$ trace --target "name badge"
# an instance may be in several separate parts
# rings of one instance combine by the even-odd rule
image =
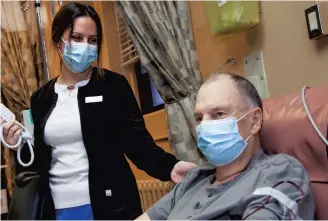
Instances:
[[[104,101],[103,100],[103,96],[95,96],[91,97],[86,97],[85,99],[85,103],[96,103]]]

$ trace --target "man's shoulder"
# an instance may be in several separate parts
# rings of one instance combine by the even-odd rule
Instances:
[[[265,182],[274,178],[276,179],[280,179],[291,178],[304,178],[304,182],[306,182],[308,178],[307,173],[302,164],[295,158],[291,156],[286,154],[282,154],[266,155],[264,154],[262,158],[254,163],[248,170],[245,174],[247,177],[252,178],[258,177],[260,181],[261,180],[266,180]],[[200,182],[205,179],[214,174],[216,170],[214,166],[207,162],[200,166],[191,170],[183,181],[183,185],[185,190],[191,187],[196,183]]]
[[[209,176],[214,174],[216,170],[214,166],[207,162],[206,162],[201,165],[197,167],[190,170],[183,181],[185,187],[187,187],[194,184],[194,183],[203,181],[204,179],[208,179]]]
[[[291,156],[284,154],[277,154],[273,155],[267,156],[266,157],[254,165],[251,169],[251,174],[255,175],[268,182],[268,180],[274,181],[272,179],[278,180],[291,179],[303,179],[306,183],[308,179],[307,173],[302,163],[295,158]]]
[[[266,158],[261,161],[255,166],[263,168],[270,166],[273,167],[278,167],[283,165],[286,166],[290,166],[294,168],[304,168],[300,161],[295,158],[295,157],[285,154],[276,154],[272,155],[267,155]]]

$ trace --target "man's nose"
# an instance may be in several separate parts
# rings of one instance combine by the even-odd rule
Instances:
[[[211,120],[211,116],[209,115],[203,115],[202,120],[205,121]]]

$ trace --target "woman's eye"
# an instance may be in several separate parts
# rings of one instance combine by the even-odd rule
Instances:
[[[196,117],[196,122],[201,122],[202,121],[202,117]]]
[[[90,39],[89,42],[91,44],[97,44],[97,39]]]
[[[71,39],[75,42],[79,42],[81,39],[81,37],[77,36],[72,36]]]

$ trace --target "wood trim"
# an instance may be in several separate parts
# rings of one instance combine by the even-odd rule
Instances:
[[[121,43],[122,42],[126,40],[129,40],[130,39],[128,35],[124,35],[126,36],[121,37],[123,36],[119,36],[120,38]]]
[[[124,52],[129,50],[133,48],[134,46],[135,45],[130,45],[128,46],[123,50],[122,51],[123,54]]]
[[[145,114],[143,117],[147,128],[155,141],[156,142],[167,142],[168,138],[168,127],[166,118],[166,114],[165,109],[161,109],[161,110],[149,114]]]
[[[121,55],[122,53],[122,57],[125,57],[129,55],[132,55],[137,52],[136,49],[132,49],[134,50],[129,50],[125,53],[122,52]]]
[[[153,138],[155,142],[161,141],[168,140],[168,136],[166,135],[162,135],[164,136],[158,136]]]
[[[52,25],[53,17],[52,17],[50,5],[49,1],[41,1],[41,6],[42,12],[44,12],[45,13],[40,16],[42,16],[43,26],[43,30],[46,48],[46,54],[47,58],[49,75],[50,79],[52,79],[57,76],[61,73],[61,69],[59,53],[57,48],[53,45],[52,38],[52,29],[51,31]],[[55,13],[57,13],[60,7],[56,3],[55,6]],[[37,38],[41,37],[38,34]]]
[[[122,44],[121,47],[122,48],[126,47],[124,46],[128,44],[133,44],[131,39],[129,39],[129,40]]]
[[[134,66],[130,65],[126,65],[124,68],[122,64],[124,75],[127,79],[133,91],[135,97],[140,109],[140,101],[138,89],[136,75],[135,76]]]
[[[137,51],[130,37],[129,37],[127,29],[125,28],[125,24],[119,16],[115,9],[116,22],[117,26],[117,30],[119,41],[120,49],[121,67],[124,67],[128,65],[133,64],[139,60],[139,56]]]
[[[121,27],[120,29],[119,27],[119,35],[123,36],[128,34],[128,33],[126,29]],[[121,32],[122,31],[124,32]]]
[[[111,67],[109,59],[108,44],[105,37],[107,35],[111,33],[107,33],[107,29],[105,29],[104,24],[105,16],[103,12],[103,2],[99,1],[94,1],[94,7],[98,14],[100,18],[102,23],[103,35],[102,47],[101,56],[100,61],[101,59],[101,66],[104,68],[111,70]]]
[[[121,64],[121,67],[124,67],[128,65],[133,64],[137,61],[139,60],[139,56],[137,56]]]
[[[1,169],[7,168],[9,165],[7,164],[3,165],[1,165]]]
[[[156,111],[152,113],[146,114],[145,113],[144,118],[150,118],[156,116],[160,114],[165,114],[165,109],[161,109],[161,110]]]
[[[114,7],[114,3],[110,1],[101,1],[103,16],[102,24],[104,28],[104,33],[103,40],[106,41],[107,47],[107,48],[103,47],[103,50],[107,50],[108,54],[108,57],[102,59],[107,59],[109,63],[109,67],[111,71],[113,71],[117,73],[122,73],[123,69],[121,68],[120,49],[119,39],[117,29],[118,31],[116,20],[115,10]]]

